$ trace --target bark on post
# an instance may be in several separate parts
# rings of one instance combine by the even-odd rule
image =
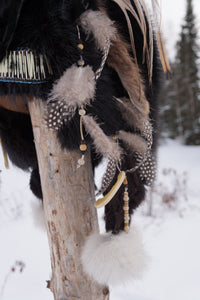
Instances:
[[[94,190],[93,177],[89,153],[86,154],[86,165],[77,170],[77,161],[80,157],[80,153],[75,151],[62,151],[56,137],[56,133],[51,131],[44,126],[43,116],[44,114],[44,107],[41,101],[35,99],[29,103],[29,109],[31,117],[38,160],[44,201],[44,209],[50,249],[51,254],[52,276],[50,287],[54,295],[55,300],[67,300],[77,299],[86,300],[109,300],[109,291],[107,287],[100,286],[94,282],[83,273],[82,266],[80,261],[81,249],[87,236],[99,230],[96,211],[94,207]]]

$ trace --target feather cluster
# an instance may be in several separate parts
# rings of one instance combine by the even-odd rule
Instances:
[[[121,130],[122,131],[119,131],[118,135],[117,135],[119,139],[123,141],[126,145],[127,148],[133,152],[138,152],[142,155],[144,156],[147,151],[147,144],[145,140],[140,136],[137,134],[135,134]]]
[[[140,108],[138,109],[134,104],[133,106],[129,99],[125,98],[117,99],[119,98],[113,98],[118,102],[118,106],[121,112],[123,118],[128,125],[134,130],[138,129],[139,130],[142,132],[144,131],[144,126],[145,122],[147,119],[145,115],[143,113]]]
[[[151,185],[155,179],[156,175],[156,164],[154,158],[152,157],[151,150],[153,141],[152,136],[152,127],[149,121],[140,110],[138,111],[137,107],[132,105],[130,101],[126,98],[120,99],[115,98],[117,102],[123,117],[126,122],[133,130],[138,133],[132,133],[120,130],[117,137],[124,142],[125,147],[134,154],[136,161],[136,165],[127,172],[133,172],[138,170],[140,178],[145,185]]]
[[[95,74],[96,81],[99,77],[100,77],[108,56],[111,44],[115,39],[116,33],[117,31],[114,25],[114,22],[109,19],[104,12],[96,11],[89,10],[84,13],[81,16],[80,20],[80,24],[82,28],[88,36],[92,34],[97,48],[98,49],[102,51],[103,55],[101,63]]]
[[[47,124],[48,128],[49,128],[52,130],[58,130],[63,126],[65,122],[68,122],[73,118],[76,111],[76,107],[67,105],[64,101],[50,101],[47,107],[47,120],[45,120]]]
[[[120,148],[113,140],[113,139],[107,136],[96,122],[92,116],[87,115],[83,117],[83,122],[86,130],[90,135],[93,141],[93,144],[97,153],[101,154],[103,156],[111,158],[116,161],[116,162],[120,160],[121,153],[121,149]]]
[[[154,181],[156,177],[156,163],[154,159],[151,155],[151,153],[148,153],[145,158],[138,153],[136,153],[136,161],[138,166],[139,164],[139,172],[140,178],[144,184],[151,186]]]
[[[153,58],[154,52],[153,39],[153,31],[149,13],[146,5],[144,0],[113,0],[120,8],[124,14],[127,24],[129,32],[130,39],[133,53],[135,58],[137,58],[133,30],[131,24],[129,15],[133,16],[137,22],[141,30],[143,37],[143,55],[146,59],[147,63],[149,79],[149,82],[152,82],[153,66]],[[157,0],[151,0],[155,21],[157,32],[156,32],[158,44],[158,48],[164,72],[170,72],[170,68],[161,32],[158,20],[158,4]],[[137,10],[135,10],[132,4],[133,2]],[[147,35],[149,38],[149,44],[148,46]],[[137,59],[136,60],[137,65]]]
[[[80,67],[73,65],[71,68],[67,69],[63,75],[54,85],[48,101],[48,118],[47,122],[49,128],[57,130],[62,126],[64,122],[69,122],[74,115],[77,108],[83,105],[89,104],[94,98],[95,94],[96,85],[95,78],[95,74],[90,66]]]
[[[58,100],[63,101],[66,105],[74,107],[78,107],[89,103],[92,98],[93,100],[95,93],[95,78],[94,73],[91,67],[87,65],[88,66],[82,67],[78,67],[74,64],[71,68],[67,69],[63,75],[54,85],[51,93],[49,98],[49,102]]]
[[[130,38],[132,48],[135,59],[137,57],[136,52],[134,37],[133,31],[130,20],[129,13],[134,17],[138,24],[142,32],[143,38],[143,56],[146,56],[146,58],[148,65],[149,79],[152,80],[153,60],[153,35],[152,26],[150,21],[150,17],[144,1],[142,0],[135,0],[133,1],[135,5],[136,9],[136,11],[134,8],[131,2],[131,0],[113,0],[114,2],[118,4],[124,14],[125,17],[127,22]],[[146,40],[147,35],[149,36],[149,40],[150,46],[148,46],[147,39]],[[148,25],[148,34],[147,31],[147,23]]]
[[[115,38],[116,32],[116,28],[112,25],[114,25],[114,22],[109,19],[105,14],[99,11],[95,11],[89,10],[82,14],[80,21],[81,26],[87,35],[93,34],[94,38],[97,48],[101,50],[103,52],[106,46],[106,41],[108,40],[112,42]]]

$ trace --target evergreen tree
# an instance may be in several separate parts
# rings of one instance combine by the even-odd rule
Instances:
[[[172,79],[164,89],[163,94],[164,100],[164,104],[161,111],[162,118],[164,118],[164,124],[167,124],[169,132],[169,136],[173,138],[181,136],[186,144],[200,144],[200,97],[198,59],[199,61],[199,47],[197,42],[198,38],[195,22],[195,18],[193,10],[192,0],[187,0],[187,8],[179,39],[177,43],[177,51],[175,61],[172,65],[173,77]],[[164,127],[165,130],[166,125]]]

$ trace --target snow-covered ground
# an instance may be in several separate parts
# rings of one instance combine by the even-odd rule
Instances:
[[[152,216],[145,215],[149,212],[149,202],[146,202],[137,212],[135,219],[135,223],[139,224],[143,229],[144,241],[151,258],[149,267],[142,281],[114,290],[112,294],[112,300],[200,300],[200,260],[199,256],[200,250],[200,183],[199,175],[200,169],[200,147],[190,146],[183,146],[173,141],[169,141],[159,148],[158,163],[159,167],[158,174],[158,179],[155,185],[153,193],[150,197],[153,200],[151,212]]]
[[[200,249],[200,183],[198,171],[200,171],[200,146],[183,146],[177,142],[168,141],[159,148],[159,164],[158,179],[146,202],[136,213],[133,219],[133,224],[139,224],[143,231],[145,246],[151,258],[148,269],[142,281],[116,288],[111,288],[111,300],[200,300],[200,261],[199,257]],[[15,168],[8,170],[4,169],[1,155],[0,194],[0,295],[0,300],[52,300],[53,298],[50,292],[46,287],[46,282],[50,277],[50,263],[48,245],[45,232],[36,223],[32,215],[32,208],[40,209],[38,200],[33,197],[29,190],[29,179],[27,175]]]

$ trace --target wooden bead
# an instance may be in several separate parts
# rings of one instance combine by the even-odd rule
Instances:
[[[127,185],[128,184],[127,177],[126,177],[123,182],[124,185]]]
[[[79,115],[84,116],[86,113],[87,112],[83,109],[80,109],[79,111]]]
[[[81,144],[80,147],[81,152],[82,151],[86,151],[87,149],[87,145],[85,144]]]
[[[129,223],[130,219],[129,212],[129,201],[128,186],[127,186],[128,184],[127,177],[125,177],[123,183],[125,185],[124,198],[123,196],[124,204],[123,208],[124,212],[124,230],[127,234],[129,231]]]
[[[123,207],[124,213],[125,215],[126,211],[128,214],[129,209],[130,208],[125,206]]]
[[[128,225],[124,227],[124,230],[127,234],[129,231],[129,226]]]
[[[85,63],[84,60],[80,59],[78,62],[78,66],[84,66]]]
[[[77,45],[78,49],[83,50],[84,49],[84,45],[80,43],[80,44]]]
[[[78,160],[78,165],[81,166],[85,164],[85,162],[83,158],[82,158]]]

